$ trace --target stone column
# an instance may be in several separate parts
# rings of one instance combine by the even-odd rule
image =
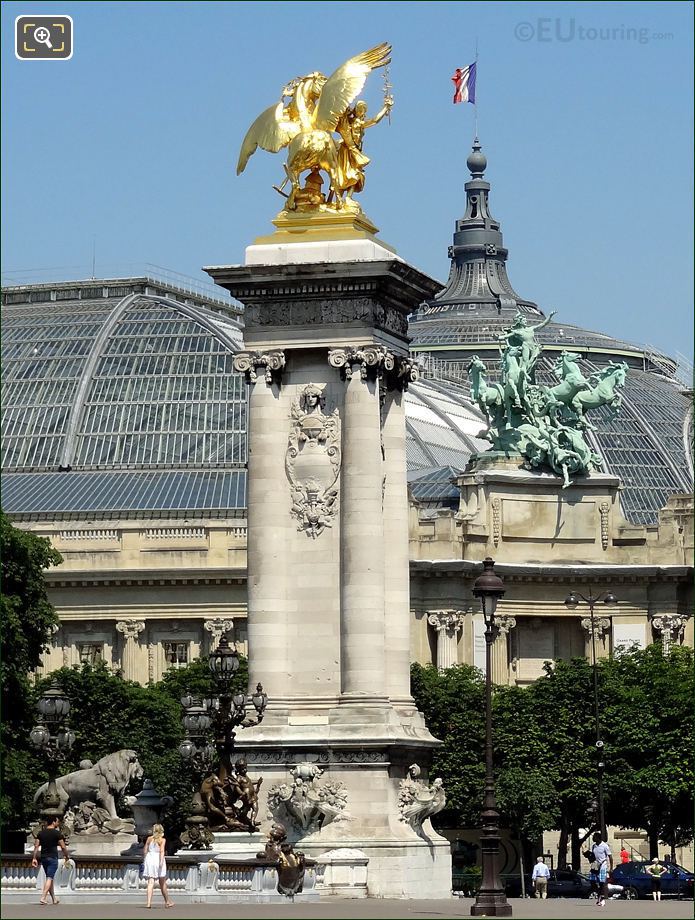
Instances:
[[[234,627],[234,619],[217,617],[203,621],[204,630],[209,633],[208,644],[208,652],[212,652],[217,646],[222,636],[232,632]]]
[[[384,597],[385,586],[384,579],[383,474],[378,372],[383,368],[385,351],[377,345],[360,348],[332,349],[328,356],[330,365],[340,368],[347,383],[343,411],[343,451],[341,484],[341,689],[345,697],[386,699]]]
[[[141,620],[125,620],[116,622],[116,630],[123,635],[122,667],[125,680],[138,680],[137,667],[137,657],[138,637],[145,629],[145,622]]]
[[[386,691],[392,701],[413,704],[410,692],[410,624],[409,537],[404,393],[408,383],[417,378],[416,368],[408,359],[396,357],[393,368],[384,375],[387,388],[384,400],[383,415],[384,490],[383,499],[385,582],[385,633]]]
[[[436,658],[436,666],[440,672],[457,664],[457,636],[462,628],[464,620],[464,612],[456,610],[435,610],[428,613],[428,623],[435,628],[437,637]]]
[[[509,684],[509,645],[510,631],[516,627],[516,620],[514,616],[505,615],[494,618],[497,629],[497,633],[492,650],[492,681],[497,685],[505,686]]]
[[[655,631],[661,634],[662,648],[664,657],[668,657],[673,643],[678,643],[683,632],[687,621],[690,617],[674,614],[663,614],[652,617],[651,621],[652,627]]]
[[[581,620],[581,626],[587,633],[585,654],[592,664],[595,664],[594,655],[594,648],[597,660],[601,656],[601,647],[603,644],[605,635],[610,629],[610,619],[605,617],[594,617],[593,624],[593,638],[592,635],[592,621],[590,617],[586,617]]]
[[[247,548],[248,570],[248,609],[249,687],[261,681],[270,699],[276,702],[288,692],[287,679],[287,548],[286,527],[289,521],[288,495],[284,462],[288,430],[287,414],[280,396],[280,378],[286,362],[283,351],[263,352],[239,352],[234,359],[235,370],[244,372],[249,386],[247,502],[248,514]]]

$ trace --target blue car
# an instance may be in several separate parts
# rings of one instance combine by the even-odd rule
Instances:
[[[651,875],[646,871],[651,862],[632,861],[615,866],[609,877],[609,882],[624,886],[624,896],[629,899],[650,898],[652,892]],[[692,873],[673,863],[663,863],[667,871],[661,877],[661,891],[663,897],[693,898],[693,885],[695,877]]]

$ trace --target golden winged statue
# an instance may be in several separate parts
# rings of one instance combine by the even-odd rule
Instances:
[[[243,172],[251,156],[258,147],[273,153],[288,147],[285,177],[281,185],[273,187],[286,197],[285,211],[317,211],[350,209],[359,213],[361,209],[351,196],[364,188],[364,170],[370,159],[362,151],[364,131],[389,114],[394,100],[385,90],[384,105],[375,118],[366,118],[367,106],[363,100],[354,103],[372,70],[387,67],[390,62],[391,45],[383,43],[348,60],[329,77],[319,72],[296,78],[283,88],[280,101],[262,112],[248,130],[242,144],[237,165],[237,176]],[[329,176],[330,188],[328,197],[322,193],[322,170]],[[300,187],[300,177],[308,171],[304,187]],[[283,190],[289,182],[291,191],[287,195]]]

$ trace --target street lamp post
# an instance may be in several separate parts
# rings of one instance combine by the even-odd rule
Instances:
[[[38,702],[39,721],[32,729],[29,736],[32,746],[43,755],[48,763],[49,771],[49,781],[46,791],[43,795],[40,816],[46,820],[55,817],[62,818],[65,808],[61,803],[56,781],[59,767],[66,759],[75,742],[75,734],[68,726],[67,721],[71,707],[70,702],[57,681],[53,680]]]
[[[476,580],[473,587],[474,596],[480,598],[485,625],[486,659],[485,692],[485,783],[483,809],[481,813],[482,826],[481,835],[482,876],[481,885],[470,913],[474,916],[507,917],[512,915],[512,907],[507,901],[499,873],[499,812],[497,807],[494,782],[492,735],[492,645],[496,636],[495,613],[498,601],[505,593],[504,582],[494,571],[494,561],[488,556],[483,562],[484,571]]]
[[[595,606],[601,599],[606,607],[613,607],[617,605],[617,598],[610,592],[595,596],[590,592],[588,597],[573,591],[567,597],[564,602],[566,607],[571,610],[575,610],[582,601],[589,606],[590,617],[589,621],[591,640],[593,680],[593,694],[595,729],[595,745],[598,759],[597,768],[598,821],[603,840],[607,840],[607,831],[605,819],[604,781],[605,762],[603,758],[604,743],[601,737],[601,726],[598,691],[598,678],[596,644],[596,632],[597,626],[594,613]]]
[[[209,655],[208,664],[217,686],[217,694],[201,700],[189,695],[180,698],[184,710],[183,721],[185,736],[179,747],[180,755],[190,763],[195,771],[204,774],[210,770],[216,753],[219,760],[219,777],[222,782],[233,772],[232,762],[237,728],[252,726],[261,723],[268,700],[260,682],[251,697],[240,691],[232,693],[231,685],[240,663],[236,650],[230,648],[227,638],[223,635],[218,645]],[[256,712],[256,718],[247,718],[247,708],[251,703]],[[209,742],[212,729],[213,743]]]

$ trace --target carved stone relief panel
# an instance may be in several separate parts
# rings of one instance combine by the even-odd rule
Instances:
[[[339,479],[341,464],[341,430],[338,408],[326,415],[325,408],[324,385],[309,383],[299,392],[299,397],[293,400],[291,408],[291,420],[285,464],[290,490],[291,505],[290,512],[297,522],[297,529],[304,532],[313,539],[317,538],[326,527],[331,527],[338,510]]]

